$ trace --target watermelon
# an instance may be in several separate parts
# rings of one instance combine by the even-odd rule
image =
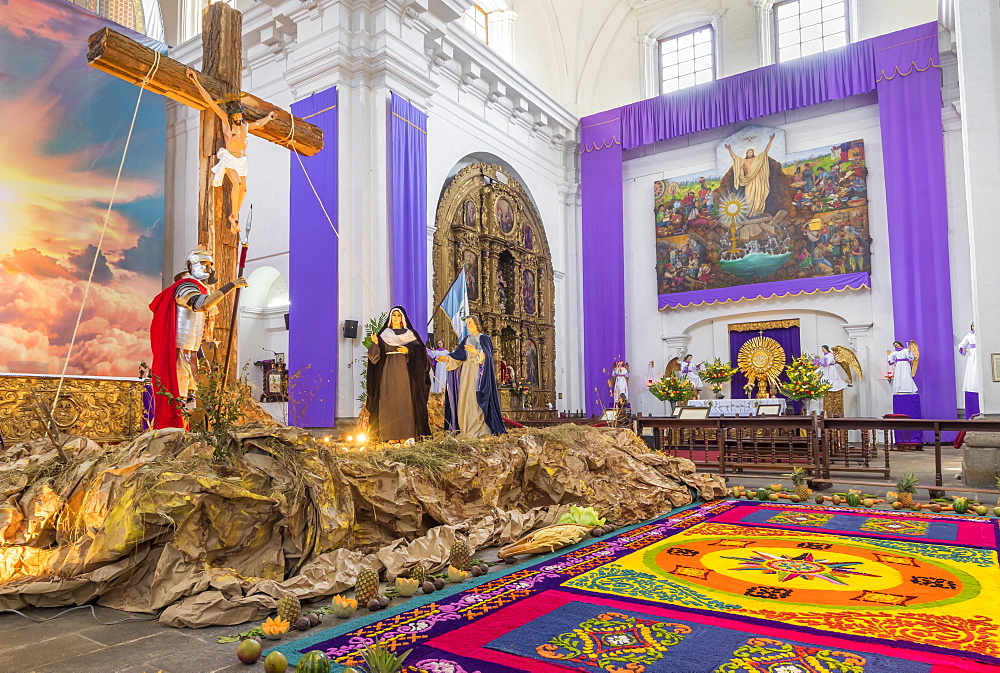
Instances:
[[[295,673],[330,673],[331,667],[331,662],[328,656],[324,652],[317,650],[313,650],[306,653],[299,661],[295,669]]]
[[[852,492],[848,492],[846,496],[846,504],[851,507],[858,507],[861,503],[861,499],[859,494]]]
[[[768,501],[770,498],[770,491],[766,488],[759,488],[757,492],[757,499],[763,501]]]
[[[967,498],[955,498],[953,502],[953,508],[956,514],[966,514],[969,510],[969,504]]]

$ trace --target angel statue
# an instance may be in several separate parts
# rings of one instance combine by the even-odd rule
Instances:
[[[686,378],[690,381],[695,392],[695,400],[699,397],[700,393],[704,386],[704,383],[698,373],[705,363],[693,363],[693,354],[688,354],[682,359],[675,357],[668,364],[665,370],[664,376],[670,376],[676,372],[680,372],[682,378]]]
[[[630,367],[628,363],[620,360],[615,362],[612,372],[613,382],[612,398],[617,402],[622,394],[628,401],[628,381],[630,377]]]
[[[894,395],[903,394],[916,394],[918,390],[913,378],[917,371],[919,363],[919,349],[915,341],[911,340],[908,347],[900,341],[893,342],[893,350],[888,353],[887,358],[890,368],[889,377],[892,381]]]
[[[821,355],[816,359],[816,363],[820,368],[824,382],[831,384],[831,388],[824,397],[824,409],[831,415],[844,416],[844,403],[843,390],[853,383],[853,373],[857,374],[859,380],[863,380],[863,372],[856,353],[846,346],[835,346],[831,349],[828,345],[823,345]]]

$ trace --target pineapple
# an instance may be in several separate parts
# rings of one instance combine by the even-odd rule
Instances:
[[[277,604],[277,614],[279,619],[286,621],[290,624],[294,624],[302,616],[300,599],[290,595],[280,598]]]
[[[360,652],[367,668],[370,673],[397,673],[401,671],[404,663],[410,652],[409,650],[401,655],[397,655],[389,650],[383,643],[377,643],[368,646]]]
[[[913,503],[913,496],[916,492],[916,487],[918,483],[917,477],[913,473],[908,473],[899,478],[897,482],[897,498],[903,507],[911,507]]]
[[[794,492],[801,500],[805,501],[809,496],[811,492],[807,484],[807,476],[805,470],[799,467],[795,467],[791,475],[792,482],[794,486]]]
[[[370,600],[378,597],[379,589],[379,582],[378,573],[368,568],[364,568],[358,572],[355,585],[355,597],[360,605],[366,605]]]
[[[450,565],[458,570],[468,570],[470,566],[470,560],[471,554],[468,546],[464,541],[458,540],[452,545],[450,553]]]
[[[426,570],[423,564],[419,563],[409,570],[409,577],[417,581],[419,586],[422,586],[427,580]]]

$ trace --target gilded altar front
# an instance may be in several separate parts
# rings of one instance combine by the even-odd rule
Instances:
[[[57,404],[51,407],[59,385],[59,376],[2,374],[0,378],[0,436],[7,445],[44,436],[46,422],[38,410],[36,399],[41,401],[46,409],[51,409],[52,417],[60,432],[87,437],[100,443],[115,443],[133,438],[142,431],[143,411],[143,393],[146,383],[143,379],[91,377],[65,377]]]
[[[555,290],[552,258],[541,218],[525,188],[501,166],[477,163],[460,170],[447,186],[438,204],[433,251],[435,301],[441,300],[461,270],[465,269],[471,311],[481,318],[484,332],[493,338],[501,405],[506,410],[525,408],[543,409],[556,402],[555,367]],[[435,314],[434,333],[450,348],[458,344],[447,317],[439,311]],[[515,387],[522,382],[529,391],[522,395]]]

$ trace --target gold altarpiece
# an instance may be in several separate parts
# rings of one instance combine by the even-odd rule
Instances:
[[[435,300],[440,302],[463,266],[466,270],[471,312],[482,319],[484,332],[490,335],[494,342],[498,381],[502,381],[501,363],[510,364],[516,378],[527,381],[533,392],[525,398],[528,406],[540,409],[556,402],[555,368],[554,284],[552,260],[541,218],[523,187],[500,166],[478,163],[462,169],[449,183],[438,204],[433,250]],[[457,339],[445,315],[439,310],[434,317],[434,334],[453,349],[457,344]],[[509,387],[500,386],[501,406],[505,409],[521,408],[522,402]]]
[[[52,411],[52,417],[61,432],[86,437],[100,443],[115,443],[130,439],[141,433],[143,411],[142,396],[146,381],[140,379],[67,376],[64,381],[59,401]],[[33,395],[50,408],[59,384],[59,377],[50,375],[26,375],[0,374],[0,434],[7,445],[40,437],[46,434],[44,421],[37,411]]]

